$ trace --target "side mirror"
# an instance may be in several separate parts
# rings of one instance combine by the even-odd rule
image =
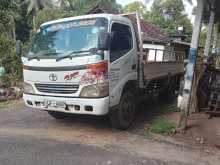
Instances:
[[[18,40],[16,42],[16,54],[17,56],[21,56],[22,53],[21,42],[22,41]]]
[[[110,34],[106,32],[102,32],[104,33],[100,33],[99,38],[99,48],[98,46],[99,50],[109,50],[110,44]]]

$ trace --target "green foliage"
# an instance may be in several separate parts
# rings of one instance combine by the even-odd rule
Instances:
[[[16,6],[13,0],[1,0],[0,3],[0,33],[9,33],[9,29],[10,31],[13,27],[13,13],[14,15],[13,10],[17,9],[16,8]]]
[[[200,46],[204,48],[205,47],[206,37],[208,29],[207,25],[206,27],[205,25],[201,32],[200,37]]]
[[[16,38],[22,41],[23,42],[25,42],[29,40],[30,35],[30,31],[32,28],[32,16],[28,15],[27,12],[28,4],[24,3],[23,4],[23,0],[16,0],[18,5],[16,14],[18,16],[15,19],[16,36]]]
[[[35,20],[36,26],[37,27],[38,27],[43,23],[52,20],[67,17],[71,17],[73,16],[86,14],[86,13],[97,5],[99,4],[100,5],[108,6],[110,5],[113,9],[114,10],[120,10],[120,5],[117,4],[115,0],[59,0],[58,2],[60,3],[60,7],[54,6],[53,7],[49,6],[48,7],[46,6],[42,9],[37,12]]]
[[[191,22],[187,16],[186,15],[182,15],[176,22],[176,26],[184,26],[186,29],[187,41],[190,42],[191,42],[192,33],[193,31],[193,27]]]
[[[16,55],[15,50],[15,43],[13,39],[11,39],[5,35],[3,34],[1,34],[0,37],[0,65],[1,65],[5,68],[6,72],[3,79],[4,79],[4,85],[7,86],[13,85],[20,79],[21,75],[21,65],[20,61]]]
[[[152,6],[151,12],[149,12],[144,15],[144,19],[145,19],[154,24],[164,29],[170,34],[175,34],[177,26],[184,26],[186,29],[186,33],[188,40],[189,41],[190,41],[192,33],[192,25],[190,20],[184,12],[185,12],[184,5],[182,0],[154,0],[154,2]]]
[[[85,14],[90,10],[96,6],[98,5],[102,5],[106,7],[108,7],[108,6],[114,10],[112,11],[119,11],[121,10],[121,6],[115,2],[117,1],[115,0],[71,0],[76,2],[74,3],[75,7],[75,10],[77,15],[84,14]]]
[[[58,8],[49,8],[47,7],[43,9],[38,12],[36,16],[36,27],[39,27],[42,23],[56,19],[67,17],[74,16],[77,14],[72,11],[68,12],[60,9]]]
[[[7,86],[11,85],[18,80],[21,74],[21,69],[19,60],[16,55],[15,52],[15,42],[14,33],[15,26],[14,22],[14,18],[16,18],[16,7],[15,1],[11,0],[4,0],[0,1],[0,18],[1,16],[0,23],[0,65],[4,67],[6,72],[6,73],[3,78],[4,79],[4,83],[3,85]]]
[[[143,3],[138,1],[136,1],[134,2],[129,4],[124,7],[123,12],[126,13],[130,13],[138,11],[143,15],[146,11],[145,7]]]
[[[182,15],[183,10],[184,12],[184,5],[182,1],[183,0],[155,0],[152,7],[152,11],[155,11],[152,14],[155,16],[160,16],[164,17],[167,21],[177,21]]]
[[[140,2],[135,2],[131,3],[124,7],[124,11],[125,13],[134,12],[138,10],[139,10],[143,18],[148,21],[164,29],[165,29],[165,31],[171,35],[175,34],[176,32],[176,28],[179,26],[184,26],[186,29],[187,40],[189,41],[191,40],[192,30],[192,25],[190,19],[186,16],[188,15],[184,14],[185,10],[183,2],[183,0],[154,0],[152,6],[151,11],[147,11],[143,4]],[[191,0],[188,0],[189,3],[192,3]]]
[[[40,10],[47,6],[51,5],[52,3],[52,1],[50,0],[26,0],[22,3],[24,4],[28,4],[27,13],[28,14],[33,13],[34,15]]]
[[[169,134],[174,132],[176,127],[176,123],[172,122],[165,118],[161,117],[159,118],[158,118],[154,120],[150,129],[151,132],[158,134]]]
[[[88,3],[91,3],[91,7],[93,7],[99,4],[99,5],[103,5],[108,7],[108,6],[112,8],[114,12],[115,11],[121,11],[122,9],[121,5],[117,4],[116,1],[117,0],[87,0]]]

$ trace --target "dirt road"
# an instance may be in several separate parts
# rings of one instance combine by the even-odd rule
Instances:
[[[24,164],[39,165],[49,164],[58,165],[62,164],[81,165],[154,165],[217,165],[220,161],[220,154],[208,154],[196,148],[171,140],[156,140],[146,132],[146,134],[140,134],[138,128],[140,124],[135,123],[133,127],[126,131],[119,131],[111,128],[108,123],[106,118],[100,118],[84,116],[72,116],[64,120],[56,120],[49,116],[47,112],[35,110],[23,107],[19,107],[19,109],[14,108],[8,111],[4,111],[0,112],[0,165],[26,165]]]

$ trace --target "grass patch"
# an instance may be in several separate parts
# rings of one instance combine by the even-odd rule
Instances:
[[[0,102],[0,111],[4,111],[9,110],[18,109],[23,107],[23,103],[21,99],[19,100],[13,100],[4,102]]]
[[[6,102],[1,102],[0,105],[0,111],[5,110],[7,107],[8,103]]]
[[[177,125],[176,124],[176,123],[171,121],[164,117],[160,117],[154,120],[150,129],[151,132],[158,134],[163,134],[167,135],[172,133],[174,132]]]

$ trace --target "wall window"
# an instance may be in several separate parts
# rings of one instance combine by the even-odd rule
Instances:
[[[111,33],[111,39],[110,52],[111,50],[110,57],[110,61],[112,62],[118,59],[129,52],[132,49],[133,45],[132,35],[131,28],[127,25],[122,24],[118,23],[113,23]]]
[[[162,50],[153,49],[148,51],[149,52],[148,55],[148,61],[151,62],[162,62],[163,61],[164,51]]]

